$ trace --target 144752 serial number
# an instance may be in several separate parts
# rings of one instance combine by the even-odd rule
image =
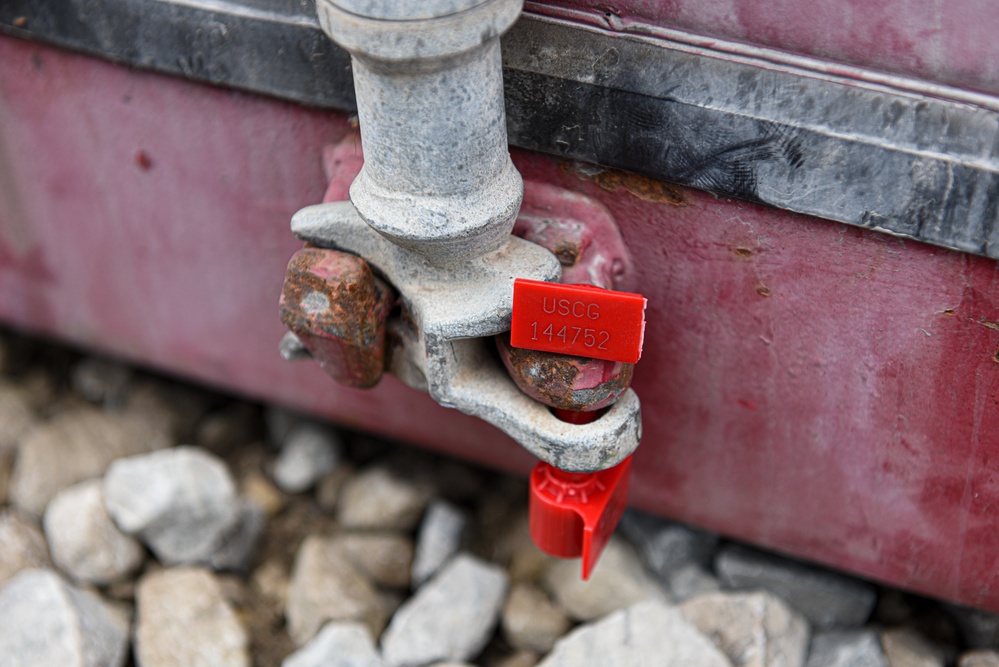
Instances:
[[[610,339],[610,331],[566,325],[559,327],[550,323],[546,327],[544,322],[531,322],[532,340],[536,341],[544,339],[553,342],[557,340],[570,345],[574,345],[581,342],[585,347],[606,350]]]

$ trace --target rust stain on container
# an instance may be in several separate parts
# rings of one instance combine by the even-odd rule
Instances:
[[[570,267],[575,266],[579,259],[581,251],[578,244],[569,241],[565,241],[558,244],[553,252],[563,267]]]
[[[984,327],[995,331],[999,331],[999,323],[986,320],[979,320],[977,323]],[[995,352],[991,355],[994,362],[999,363],[999,348],[997,348]],[[944,310],[944,314],[953,314],[953,310]]]
[[[687,198],[678,187],[652,178],[631,172],[611,169],[603,169],[592,172],[586,169],[581,169],[579,164],[568,162],[563,162],[560,167],[565,171],[576,174],[580,179],[589,180],[608,192],[615,192],[621,189],[644,201],[680,206],[687,206]]]

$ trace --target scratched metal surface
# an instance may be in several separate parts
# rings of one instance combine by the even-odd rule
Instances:
[[[620,223],[650,303],[645,355],[636,371],[635,387],[642,399],[645,435],[634,465],[633,501],[642,507],[783,551],[917,591],[999,611],[999,531],[995,530],[999,491],[999,271],[994,261],[614,172],[600,172],[551,157],[517,151],[514,159],[526,178],[582,192],[602,202]],[[322,148],[346,134],[345,117],[110,65],[15,39],[0,40],[0,320],[253,396],[324,414],[344,423],[505,468],[527,471],[531,458],[492,427],[440,407],[389,378],[372,393],[338,388],[316,367],[280,361],[277,303],[286,262],[298,245],[287,229],[292,212],[323,197]]]
[[[516,111],[508,119],[511,134],[522,147],[634,171],[720,194],[917,239],[955,249],[999,258],[999,111],[941,101],[924,95],[888,93],[880,86],[788,74],[700,52],[665,49],[657,42],[609,37],[605,31],[566,30],[559,24],[538,21],[521,24],[504,42],[508,106]]]
[[[704,44],[715,38],[777,49],[792,54],[803,54],[828,60],[999,95],[999,44],[994,37],[999,27],[999,13],[991,0],[847,0],[820,3],[791,0],[618,0],[546,0],[538,2],[527,1],[527,12],[570,16],[577,20],[623,32],[644,31],[649,26],[666,26],[704,36]]]
[[[942,9],[938,0],[853,0],[818,10],[803,2],[756,3],[743,0],[653,3],[633,0],[615,5],[567,1],[526,4],[527,12],[503,40],[509,137],[513,145],[644,174],[716,193],[911,238],[962,251],[999,258],[999,96],[999,45],[987,36],[999,29],[999,12],[984,11],[983,0],[956,0]],[[63,4],[12,0],[0,4],[0,32],[45,41],[144,68],[344,111],[354,106],[349,59],[320,32],[310,0],[165,0],[154,3],[131,0],[72,0]]]

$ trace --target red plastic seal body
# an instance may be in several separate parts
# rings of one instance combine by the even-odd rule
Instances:
[[[513,311],[511,329],[511,345],[515,347],[636,364],[641,354],[645,325],[644,313],[647,301],[643,295],[612,291],[585,285],[566,285],[521,279],[516,279],[514,285]]]
[[[603,549],[609,540],[627,505],[631,460],[630,456],[616,466],[596,473],[574,473],[563,471],[544,462],[537,463],[530,477],[529,526],[532,539],[539,548],[550,555],[562,558],[582,557],[582,576],[584,580],[588,578]]]

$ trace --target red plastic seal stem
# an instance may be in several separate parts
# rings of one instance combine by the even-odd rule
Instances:
[[[593,473],[574,473],[561,470],[543,462],[537,463],[530,477],[529,526],[532,539],[541,550],[555,557],[568,558],[582,557],[582,578],[586,580],[615,529],[626,507],[630,476],[631,456],[613,468]]]
[[[515,279],[511,333],[511,345],[515,347],[635,364],[641,356],[645,326],[644,313],[647,301],[642,295],[608,290],[586,285],[566,285],[521,279]]]

